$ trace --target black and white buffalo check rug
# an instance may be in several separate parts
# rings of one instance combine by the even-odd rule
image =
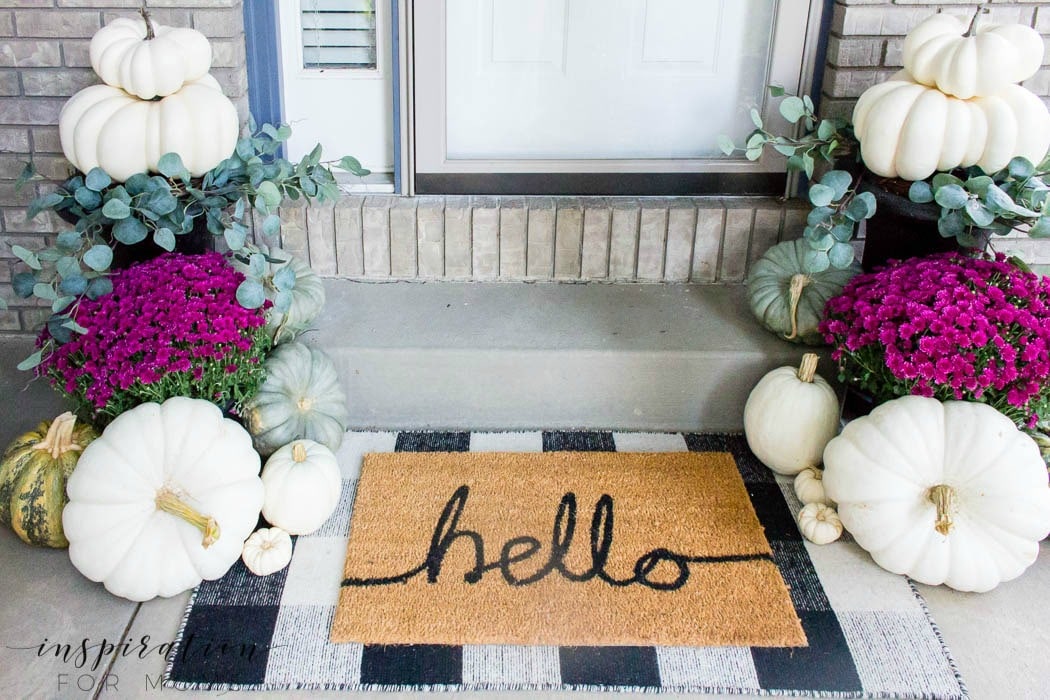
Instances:
[[[907,579],[884,572],[848,538],[822,547],[803,542],[793,519],[799,507],[789,479],[778,479],[752,456],[742,436],[650,433],[529,432],[525,433],[348,433],[338,453],[344,477],[342,501],[334,516],[315,535],[297,537],[290,567],[266,578],[250,575],[240,562],[222,579],[202,583],[193,594],[167,668],[165,686],[185,689],[289,690],[293,689],[421,691],[446,690],[590,690],[931,699],[967,698],[965,686],[921,597]],[[540,451],[593,450],[632,452],[713,451],[733,454],[810,644],[805,648],[711,647],[588,647],[436,645],[376,646],[328,641],[342,576],[351,510],[362,456],[369,452],[410,451],[536,452]]]

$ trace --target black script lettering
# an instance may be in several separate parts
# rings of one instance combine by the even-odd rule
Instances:
[[[567,567],[565,561],[575,538],[577,514],[577,499],[573,492],[564,493],[556,511],[546,563],[529,575],[515,574],[511,566],[530,560],[543,549],[541,541],[529,535],[516,536],[506,541],[501,548],[498,559],[486,562],[484,538],[479,532],[458,527],[469,497],[469,487],[464,485],[457,488],[445,505],[434,528],[429,547],[420,565],[403,573],[391,576],[366,578],[348,577],[341,584],[346,587],[366,587],[406,583],[425,572],[428,584],[436,583],[441,575],[445,557],[453,544],[459,539],[473,544],[474,566],[463,575],[464,582],[471,584],[479,583],[487,572],[497,570],[509,586],[527,586],[542,580],[554,572],[571,582],[582,583],[596,578],[614,587],[641,586],[660,591],[675,591],[687,584],[692,564],[728,563],[759,560],[773,561],[770,554],[751,554],[708,556],[689,556],[659,546],[637,557],[633,569],[633,576],[619,580],[607,572],[614,541],[614,503],[611,496],[604,494],[596,502],[590,528],[590,568],[582,572],[574,572]],[[669,581],[657,573],[669,565],[677,572]]]

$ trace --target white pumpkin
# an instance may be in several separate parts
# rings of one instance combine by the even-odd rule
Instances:
[[[168,152],[178,153],[192,176],[200,176],[231,155],[236,145],[239,127],[236,108],[222,92],[218,82],[209,74],[196,81],[185,85],[178,92],[156,101],[143,101],[109,85],[94,85],[80,91],[67,101],[60,114],[59,125],[61,144],[66,158],[83,173],[99,166],[115,180],[121,182],[138,172],[156,172],[159,159]]]
[[[1006,85],[1020,83],[1035,74],[1042,64],[1044,49],[1042,37],[1032,27],[1020,24],[984,25],[971,32],[969,20],[950,14],[936,14],[925,20],[908,34],[903,45],[903,66],[916,81],[961,99],[994,94]]]
[[[838,430],[839,405],[835,392],[825,380],[815,373],[818,360],[817,354],[809,353],[803,357],[799,370],[789,366],[775,369],[765,375],[751,392],[745,405],[744,416],[745,435],[750,448],[760,461],[775,472],[786,475],[794,475],[807,467],[819,465],[824,448]]]
[[[819,503],[811,503],[804,506],[798,514],[797,521],[800,531],[807,540],[819,545],[828,544],[837,540],[842,535],[843,525],[835,509],[825,504]]]
[[[160,404],[145,403],[118,416],[84,451],[66,486],[69,502],[63,513],[63,529],[70,543],[69,556],[74,566],[90,580],[103,583],[111,593],[135,601],[174,596],[204,581],[221,577],[241,556],[243,542],[254,529],[263,501],[263,487],[258,475],[260,461],[247,432],[208,401],[177,397]]]
[[[919,84],[903,71],[886,82],[871,87],[862,94],[853,111],[854,130],[861,147],[861,156],[866,167],[877,175],[916,181],[927,178],[935,172],[976,165],[990,173],[1004,168],[1014,157],[1022,156],[1033,162],[1040,162],[1050,147],[1050,113],[1040,98],[1020,86],[1009,84],[993,95],[964,100],[948,96],[936,89]]]
[[[90,63],[97,75],[107,84],[146,100],[173,94],[185,84],[196,80],[207,74],[211,66],[212,50],[208,39],[200,32],[194,29],[163,26],[149,21],[148,16],[141,18],[118,18],[111,21],[92,36],[89,48]]]
[[[304,439],[295,441],[277,450],[267,461],[262,472],[262,479],[265,489],[265,498],[262,513],[267,521],[293,535],[304,535],[313,533],[330,517],[338,504],[341,495],[342,481],[337,461],[332,451],[320,443]]]
[[[817,503],[831,506],[831,501],[827,497],[823,484],[823,473],[818,467],[807,467],[796,475],[793,484],[793,489],[800,502],[805,505]]]
[[[881,567],[931,585],[945,584],[962,591],[986,591],[1021,574],[1036,559],[1040,541],[1050,533],[1050,490],[1046,468],[1035,442],[1016,428],[1010,419],[986,404],[952,401],[943,403],[931,398],[907,396],[880,405],[869,415],[852,421],[826,448],[824,483],[828,496],[838,504],[838,511],[844,526]]]
[[[267,576],[283,569],[289,564],[293,553],[293,545],[289,534],[280,528],[260,528],[245,541],[242,553],[242,560],[249,571],[258,576]]]

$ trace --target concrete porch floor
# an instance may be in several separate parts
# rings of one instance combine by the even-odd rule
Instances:
[[[711,344],[712,326],[682,323],[683,294],[701,307],[708,303],[687,288],[632,287],[630,292],[596,285],[524,291],[546,285],[503,285],[483,303],[477,285],[449,285],[427,290],[432,302],[420,307],[422,285],[365,285],[341,283],[330,287],[330,310],[311,342],[339,344],[334,352],[342,372],[367,366],[375,376],[395,376],[399,369],[437,351],[439,362],[464,367],[464,344],[498,354],[503,350],[521,351],[505,319],[526,305],[540,318],[564,295],[583,294],[589,312],[576,329],[580,343],[564,347],[565,321],[557,312],[547,323],[530,323],[531,345],[547,351],[538,366],[543,373],[561,361],[553,351],[604,348],[604,352],[576,358],[608,372],[629,353],[655,368],[669,357],[704,363],[687,351]],[[30,548],[6,528],[0,531],[0,576],[5,594],[0,605],[0,698],[171,697],[209,697],[221,695],[160,689],[164,660],[158,657],[102,655],[96,666],[97,645],[82,667],[36,654],[42,643],[114,644],[148,635],[155,645],[175,638],[189,594],[139,605],[116,598],[81,576],[70,564],[65,551]],[[974,698],[1045,698],[1050,691],[1050,609],[1045,600],[1050,587],[1050,544],[1043,542],[1039,559],[1022,577],[984,595],[958,593],[942,587],[919,586]],[[27,383],[27,375],[13,368],[31,347],[28,339],[0,338],[0,444],[5,445],[16,435],[64,409],[57,396],[42,382]],[[729,298],[704,308],[723,307],[722,350],[715,354],[726,356],[753,337],[748,325],[724,320],[737,317],[739,299]],[[605,322],[621,313],[627,303],[645,316],[675,323],[628,326],[626,348],[609,339],[621,335]],[[432,395],[464,393],[464,404],[473,401],[476,388],[462,387],[461,377],[436,374]],[[760,351],[753,364],[738,365],[735,371],[749,375],[798,351],[774,348]],[[367,425],[397,429],[430,427],[493,428],[475,423],[444,424],[445,416],[431,416],[427,422],[417,414],[418,425]],[[252,694],[258,698],[345,697],[345,693],[285,692]],[[437,316],[446,306],[441,294],[453,295],[460,303],[456,319]],[[362,403],[377,386],[352,382],[348,387]],[[535,697],[534,693],[469,693],[473,697]],[[697,429],[666,418],[665,430]],[[360,311],[354,324],[346,325],[331,315],[351,317],[354,307]],[[477,330],[465,339],[456,330],[464,322]],[[403,694],[361,693],[352,697],[408,697]],[[579,697],[581,693],[550,693],[543,697]],[[658,430],[659,425],[624,426],[602,426]],[[672,340],[655,331],[674,327]],[[498,356],[484,371],[498,370]],[[676,410],[690,408],[687,402],[678,402]],[[475,300],[476,313],[466,311]],[[522,424],[537,420],[527,415]]]

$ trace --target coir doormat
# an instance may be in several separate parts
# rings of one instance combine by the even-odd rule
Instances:
[[[602,452],[494,453],[420,453],[367,454],[358,484],[341,593],[332,632],[332,641],[377,644],[481,644],[749,646],[806,646],[805,637],[736,465],[729,453],[626,453]]]
[[[534,432],[530,433],[348,433],[338,454],[344,477],[342,501],[336,513],[318,533],[296,538],[291,566],[268,577],[254,577],[239,563],[222,579],[202,583],[192,596],[169,661],[165,686],[201,690],[378,690],[385,691],[498,690],[556,691],[581,689],[832,697],[965,699],[965,688],[920,595],[907,579],[884,572],[848,538],[820,547],[804,544],[793,519],[799,506],[788,478],[777,479],[753,457],[741,435]],[[567,450],[638,452],[730,452],[735,462],[809,643],[806,647],[589,646],[442,644],[390,645],[331,642],[329,638],[341,589],[351,513],[362,455],[375,452],[554,452]]]

